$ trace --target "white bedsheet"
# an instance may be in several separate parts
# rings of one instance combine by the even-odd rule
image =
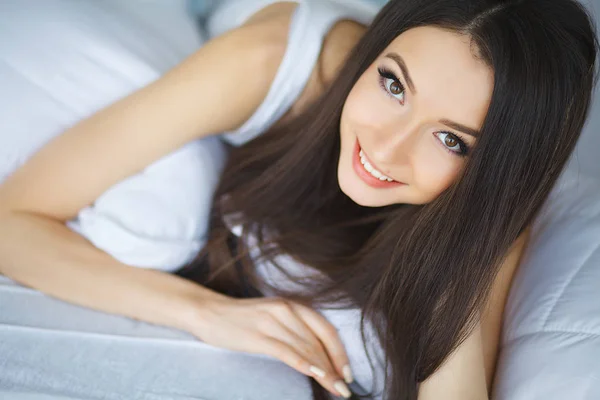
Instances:
[[[4,400],[48,399],[167,400],[187,399],[210,400],[310,400],[307,380],[303,376],[284,364],[267,356],[244,354],[210,346],[183,332],[94,311],[62,302],[30,289],[21,287],[0,275],[0,398]]]
[[[309,391],[305,377],[281,363],[266,356],[249,355],[215,348],[198,341],[186,333],[97,312],[61,302],[0,277],[0,400],[90,399],[181,399],[310,400]],[[600,306],[596,289],[600,286],[600,182],[585,175],[595,173],[600,177],[596,155],[600,148],[598,101],[578,150],[579,156],[554,192],[543,217],[537,222],[533,241],[524,264],[516,276],[507,307],[501,354],[496,379],[494,400],[594,400],[600,398]],[[0,97],[3,131],[11,129],[19,135],[48,135],[35,138],[40,145],[57,131],[31,131],[32,127],[51,123],[60,129],[80,117],[88,108],[65,108],[58,95],[71,87],[81,98],[80,106],[98,97],[86,96],[86,90],[107,90],[105,100],[123,94],[103,83],[101,74],[93,86],[77,86],[77,82],[63,82],[57,76],[23,85],[27,71],[13,68],[14,62],[1,57],[8,52],[0,52],[0,77],[4,74]],[[198,39],[181,31],[192,29],[181,18],[181,3],[168,0],[138,0],[147,3],[142,16],[135,13],[135,7],[125,7],[122,13],[137,22],[120,26],[124,29],[140,29],[157,34],[152,21],[165,29],[179,20],[178,30],[152,42],[173,56],[158,57],[151,51],[144,51],[144,42],[125,35],[124,43],[135,44],[141,52],[136,62],[141,75],[124,76],[123,85],[142,85],[199,45]],[[55,21],[67,17],[66,9],[52,9],[51,5],[83,4],[65,0],[2,0],[0,4],[0,17],[8,15],[9,7],[47,7],[30,13],[28,23],[44,23],[44,16],[54,15]],[[26,103],[32,107],[30,113],[13,108],[34,91],[40,103]],[[0,47],[19,53],[6,39],[9,25],[0,23]],[[22,162],[3,152],[5,142],[0,145],[0,163]],[[11,112],[21,112],[30,119],[10,119]],[[115,33],[116,20],[107,21],[107,32]],[[11,143],[27,140],[32,136],[14,136]],[[145,69],[144,62],[160,67],[156,70]],[[107,5],[124,4],[114,0],[101,0]],[[41,43],[31,30],[31,41]],[[49,58],[53,55],[51,48],[44,48]],[[93,0],[94,7],[100,7],[100,0]],[[80,19],[83,27],[92,22]],[[18,127],[6,121],[20,121]],[[179,48],[172,43],[188,43]]]

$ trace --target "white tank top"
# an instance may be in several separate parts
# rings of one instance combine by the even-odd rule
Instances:
[[[238,129],[221,135],[224,140],[235,146],[239,146],[251,140],[265,131],[291,107],[306,85],[319,56],[325,36],[336,22],[345,19],[350,19],[368,25],[379,8],[358,0],[298,0],[299,5],[295,9],[289,29],[287,49],[268,93],[263,102],[252,116]],[[375,395],[381,395],[385,371],[382,350],[371,326],[366,326],[367,347],[373,362],[374,371],[371,369],[360,333],[360,309],[345,310],[319,309],[318,311],[323,315],[335,326],[348,354],[353,374],[357,382],[367,390],[372,390]],[[211,38],[241,24],[254,13],[277,0],[224,0],[217,8],[207,22],[207,32]],[[293,289],[296,283],[269,262],[256,261],[256,270],[259,277],[275,287]],[[276,262],[293,276],[299,276],[309,268],[287,256],[277,256]],[[254,246],[254,240],[250,237],[250,256],[257,261],[258,251]],[[231,231],[237,236],[241,236],[241,227],[228,224]],[[273,294],[265,292],[266,297]]]
[[[294,103],[305,87],[319,56],[324,38],[334,24],[339,20],[350,19],[368,25],[378,11],[378,7],[363,0],[296,0],[298,4],[291,20],[286,51],[269,91],[263,102],[249,119],[237,130],[223,134],[223,138],[232,145],[239,146],[249,141],[268,129],[272,124],[279,120]],[[206,25],[209,37],[214,37],[241,24],[251,16],[264,7],[282,0],[223,0],[212,14]]]

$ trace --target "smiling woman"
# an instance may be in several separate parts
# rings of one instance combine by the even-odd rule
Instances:
[[[581,5],[572,0],[506,1],[405,0],[388,2],[358,42],[324,94],[294,119],[278,125],[233,151],[215,196],[212,242],[206,250],[208,265],[198,262],[189,269],[211,270],[200,283],[243,296],[244,288],[253,287],[254,292],[285,297],[326,310],[332,308],[361,309],[364,333],[375,329],[389,373],[375,362],[373,374],[385,382],[385,399],[438,399],[443,393],[453,399],[483,399],[491,389],[502,312],[512,276],[526,245],[528,230],[573,149],[588,112],[594,79],[597,45],[590,18]],[[232,260],[240,261],[237,270],[212,267],[226,264]],[[223,243],[238,242],[238,254],[232,254]],[[452,387],[450,376],[460,376]]]
[[[383,206],[400,203],[425,204],[435,199],[454,182],[465,164],[467,155],[475,145],[475,140],[487,113],[493,89],[493,71],[473,50],[472,40],[468,35],[434,27],[420,27],[409,30],[392,41],[360,77],[350,92],[342,110],[340,126],[341,148],[338,177],[342,191],[358,204],[365,206]],[[382,176],[404,184],[382,186],[391,189],[386,191],[370,189],[371,175],[380,180]],[[354,173],[353,168],[357,145],[364,159],[364,168],[368,174]]]
[[[596,64],[597,42],[588,14],[575,0],[399,0],[389,2],[370,24],[346,6],[351,0],[280,2],[262,0],[227,30],[159,79],[76,124],[39,151],[0,186],[0,266],[2,274],[61,299],[87,307],[185,330],[212,346],[273,357],[310,379],[315,400],[328,398],[326,392],[347,397],[361,385],[374,399],[435,400],[487,399],[491,388],[504,304],[532,224],[573,149],[588,113]],[[121,264],[64,226],[65,221],[129,175],[145,172],[148,164],[189,142],[218,135],[233,145],[212,203],[210,240],[195,260],[174,275]],[[248,7],[248,0],[232,1],[233,6]],[[207,184],[216,178],[204,170]]]

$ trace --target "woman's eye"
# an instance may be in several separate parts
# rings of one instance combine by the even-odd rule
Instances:
[[[380,84],[386,93],[395,99],[399,101],[402,106],[405,102],[405,88],[396,76],[390,71],[383,69],[378,69],[380,76]]]
[[[447,132],[438,132],[434,134],[446,148],[450,151],[462,156],[466,155],[468,151],[467,145],[459,138],[455,135],[451,133]]]

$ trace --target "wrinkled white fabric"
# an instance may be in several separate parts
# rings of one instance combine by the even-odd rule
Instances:
[[[310,400],[310,391],[304,376],[270,357],[232,352],[207,345],[184,333],[63,303],[0,276],[0,398],[13,400],[98,399],[181,399]],[[153,79],[201,44],[189,20],[174,1],[147,0],[142,17],[126,6],[118,12],[119,0],[7,0],[0,2],[0,123],[7,134],[0,137],[0,173],[5,176],[37,147],[70,124],[101,106]],[[598,133],[593,122],[584,132],[585,156],[570,165],[533,227],[531,244],[513,283],[506,310],[501,352],[496,375],[494,400],[591,400],[600,398],[600,386],[597,373],[600,369],[600,307],[596,290],[600,283],[600,182],[581,172],[594,165]],[[143,266],[158,268],[183,262],[201,243],[202,222],[171,222],[187,216],[177,199],[170,199],[183,213],[163,220],[162,230],[148,226],[137,248],[134,229],[123,247],[107,238],[105,251]],[[219,156],[210,161],[205,153],[220,154],[221,144],[215,141],[214,146],[194,145],[155,164],[152,175],[143,176],[120,187],[136,207],[151,209],[151,205],[140,206],[140,200],[153,199],[159,207],[162,196],[135,196],[135,190],[162,193],[161,183],[185,159],[193,164],[190,171],[205,167],[203,176],[187,175],[183,182],[212,182],[222,160]],[[228,133],[229,142],[248,140],[274,121],[267,116],[292,104],[303,84],[287,86],[282,77],[280,87],[275,80],[268,100],[282,104],[260,106],[263,114],[242,130]],[[326,314],[342,334],[342,338],[356,360],[362,356],[352,348],[356,343],[356,315],[352,311]],[[224,7],[207,26],[217,28],[220,15],[223,30],[229,27]],[[133,204],[123,202],[122,226],[135,226],[126,209]],[[250,13],[267,0],[242,0]],[[96,244],[111,230],[105,227],[96,231]],[[90,59],[83,56],[82,43],[94,56]],[[173,28],[167,36],[153,26]],[[158,254],[144,253],[163,248],[163,258]],[[274,88],[289,88],[285,97]],[[113,204],[107,195],[106,211]],[[370,376],[362,376],[361,381],[368,384]],[[296,32],[289,37],[309,37]],[[19,153],[8,152],[13,144]],[[64,74],[55,68],[62,64]],[[92,238],[93,227],[86,232]],[[34,62],[39,55],[42,64]],[[593,112],[592,122],[599,118]]]
[[[185,1],[144,0],[123,2],[116,0],[85,1],[53,0],[8,0],[0,2],[0,118],[0,181],[2,181],[47,142],[81,119],[156,79],[201,46],[204,40],[187,10]],[[156,161],[140,172],[112,186],[92,204],[82,209],[68,226],[120,261],[130,265],[172,271],[190,261],[204,244],[212,195],[226,156],[223,143],[216,137],[190,143]]]

